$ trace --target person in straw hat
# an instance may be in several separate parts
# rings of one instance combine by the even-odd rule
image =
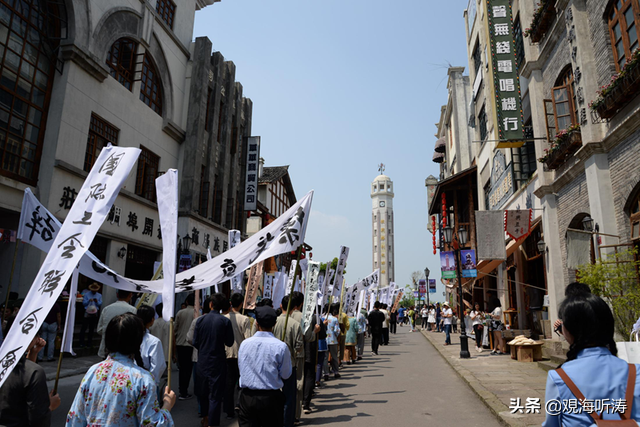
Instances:
[[[451,345],[450,333],[451,333],[453,313],[450,307],[448,302],[444,302],[443,305],[442,316],[444,320],[444,329],[446,334],[445,345]]]
[[[88,292],[85,293],[83,299],[84,315],[82,321],[80,336],[80,347],[85,347],[85,334],[88,328],[88,346],[92,348],[93,342],[93,335],[99,318],[99,314],[102,304],[102,294],[99,292],[101,288],[99,283],[94,282],[88,286]],[[69,304],[73,304],[75,301],[76,295],[70,295],[69,300]]]

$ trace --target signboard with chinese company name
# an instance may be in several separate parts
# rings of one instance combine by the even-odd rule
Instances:
[[[514,148],[521,147],[524,143],[523,117],[522,113],[521,96],[518,74],[519,65],[516,58],[512,13],[509,0],[488,0],[488,13],[489,35],[491,47],[492,68],[495,96],[494,96],[498,135],[499,140],[497,148]]]
[[[515,191],[512,162],[506,166],[506,160],[504,155],[501,151],[497,151],[494,157],[491,178],[491,186],[488,198],[488,210],[500,210]]]
[[[245,196],[244,211],[255,211],[257,208],[257,200],[259,172],[260,144],[260,137],[249,137],[247,145],[247,154],[245,190]]]

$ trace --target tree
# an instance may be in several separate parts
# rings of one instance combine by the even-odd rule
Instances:
[[[592,293],[601,297],[611,306],[614,315],[616,332],[626,339],[632,330],[640,312],[640,290],[638,272],[640,268],[640,262],[636,257],[638,250],[634,248],[626,251],[605,255],[594,264],[581,265],[578,269],[579,281],[590,286]]]

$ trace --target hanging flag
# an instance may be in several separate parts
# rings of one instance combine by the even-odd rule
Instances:
[[[400,291],[397,296],[393,305],[392,310],[392,311],[396,311],[398,310],[398,306],[403,296],[403,291]]]
[[[507,210],[505,213],[505,227],[504,231],[506,231],[507,235],[517,241],[524,238],[529,235],[531,226],[531,220],[532,210]]]
[[[21,307],[13,324],[0,348],[0,386],[14,368],[15,364],[23,355],[59,296],[78,263],[89,247],[113,204],[124,181],[128,176],[140,153],[141,149],[117,147],[109,144],[102,149],[81,189],[62,226],[53,240],[49,251]],[[33,224],[34,230],[42,231],[44,226],[42,217],[39,223]]]
[[[264,276],[263,287],[263,293],[262,298],[265,299],[271,299],[272,301],[272,296],[274,280],[274,275],[267,274]],[[277,271],[276,274],[276,278],[279,274]]]
[[[77,356],[72,347],[74,332],[75,318],[78,283],[79,269],[75,268],[72,275],[69,295],[69,299],[65,321],[65,328],[63,334],[61,352],[68,352],[73,356]]]
[[[330,297],[332,293],[332,288],[331,281],[333,278],[336,270],[330,269],[331,263],[328,263],[326,269],[323,291],[322,299],[320,300],[321,310],[324,310],[324,308],[328,303]]]
[[[251,310],[255,308],[256,301],[259,289],[260,281],[263,275],[263,262],[261,262],[253,266],[252,266],[249,273],[247,286],[245,296],[244,304],[243,308],[247,310]]]
[[[347,259],[349,254],[349,247],[341,246],[340,250],[340,254],[337,265],[336,270],[336,277],[334,281],[334,285],[332,291],[331,296],[340,297],[342,290],[343,274],[347,263]]]
[[[479,260],[507,260],[505,241],[504,228],[505,219],[503,211],[475,211],[476,220],[477,254]]]
[[[231,278],[231,288],[233,292],[241,293],[243,284],[244,271],[243,271]],[[241,232],[238,230],[229,230],[228,233],[229,247],[233,248],[241,243]]]
[[[302,315],[302,331],[304,335],[311,325],[311,319],[312,319],[317,300],[318,282],[318,278],[320,266],[320,263],[312,261],[308,263],[308,274],[307,272],[308,282],[305,290],[304,305]]]
[[[456,272],[456,264],[457,260],[455,258],[455,253],[452,251],[440,251],[441,269],[441,277],[447,279],[453,279],[457,277]]]
[[[163,308],[162,316],[165,321],[169,322],[174,315],[175,309],[175,294],[177,243],[178,201],[178,171],[175,169],[170,169],[155,180],[158,209],[161,232],[163,237],[162,241],[163,247],[163,288],[162,292]]]

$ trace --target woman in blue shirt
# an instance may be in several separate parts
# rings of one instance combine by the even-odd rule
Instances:
[[[594,419],[602,412],[604,420],[621,420],[620,412],[626,412],[626,419],[640,420],[640,381],[637,366],[628,364],[623,360],[616,357],[617,350],[614,338],[614,318],[608,305],[599,297],[583,291],[569,292],[559,309],[559,316],[562,322],[556,330],[564,336],[570,345],[566,361],[559,370],[549,371],[545,399],[546,419],[543,425],[547,427],[596,425]],[[630,401],[625,401],[630,370],[634,383]],[[570,385],[586,399],[584,406],[579,403],[572,405],[579,399],[570,388]],[[601,408],[602,403],[610,405],[604,413]],[[593,411],[593,406],[598,406],[597,413]],[[566,376],[564,380],[561,376],[562,370]],[[571,410],[566,408],[578,408]]]

